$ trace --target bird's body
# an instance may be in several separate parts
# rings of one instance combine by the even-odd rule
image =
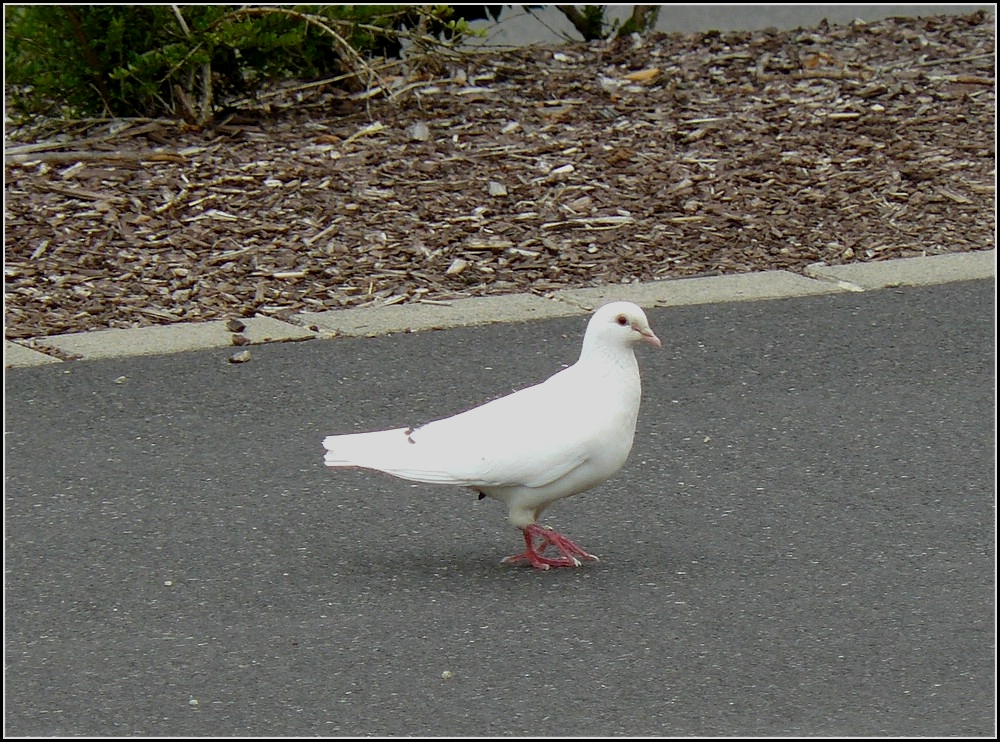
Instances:
[[[596,559],[559,534],[535,524],[543,511],[556,500],[591,489],[623,467],[632,446],[641,393],[639,373],[632,347],[641,340],[660,346],[641,309],[633,304],[618,301],[600,308],[590,320],[579,360],[543,382],[456,415],[415,427],[326,437],[324,463],[331,467],[358,467],[378,470],[410,481],[460,485],[507,504],[510,522],[524,533],[527,551],[505,561],[526,561],[538,568],[579,565],[579,559]],[[541,554],[550,545],[562,554],[558,559]],[[535,536],[543,541],[540,552],[534,545]]]

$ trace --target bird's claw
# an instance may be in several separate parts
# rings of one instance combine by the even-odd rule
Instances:
[[[582,560],[589,561],[600,561],[597,557],[586,552],[569,539],[550,528],[533,524],[523,529],[526,549],[523,553],[507,557],[501,561],[509,564],[525,561],[534,568],[545,570],[555,567],[582,567]],[[542,554],[550,547],[558,551],[561,556],[557,557],[547,557]],[[540,548],[535,547],[535,535],[540,538]]]

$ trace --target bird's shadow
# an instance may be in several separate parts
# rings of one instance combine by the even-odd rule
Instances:
[[[579,579],[603,581],[635,566],[630,560],[624,563],[610,559],[604,561],[586,562],[575,568],[562,567],[545,570],[535,569],[523,564],[508,564],[501,560],[513,551],[500,546],[495,549],[484,548],[482,544],[436,546],[432,548],[423,544],[396,544],[391,550],[385,549],[362,553],[358,551],[338,552],[332,546],[315,555],[314,565],[317,572],[327,571],[346,576],[361,576],[368,580],[411,580],[424,584],[442,581],[461,581],[467,583],[491,583],[504,584],[512,580],[542,580],[548,585],[553,579],[562,582]]]
[[[325,561],[336,565],[340,573],[364,574],[371,577],[381,575],[397,578],[407,576],[437,579],[446,576],[480,579],[499,576],[513,570],[528,571],[516,565],[508,565],[501,562],[503,554],[498,551],[494,554],[484,554],[484,548],[471,545],[467,547],[452,545],[442,548],[428,548],[421,544],[397,544],[391,549],[379,549],[366,552],[353,551],[346,553],[335,553],[333,548],[327,550]]]

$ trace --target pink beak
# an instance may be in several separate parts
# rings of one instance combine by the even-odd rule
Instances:
[[[662,348],[662,344],[658,337],[657,337],[650,328],[641,332],[645,341],[654,346],[658,348]]]

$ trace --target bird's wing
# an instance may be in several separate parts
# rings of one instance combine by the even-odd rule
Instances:
[[[451,417],[417,427],[341,436],[330,436],[323,442],[328,451],[324,462],[329,466],[355,466],[374,469],[415,481],[486,487],[515,486],[540,487],[559,479],[588,460],[594,453],[603,435],[614,435],[615,431],[602,430],[602,421],[587,413],[585,382],[571,367],[544,382]]]

